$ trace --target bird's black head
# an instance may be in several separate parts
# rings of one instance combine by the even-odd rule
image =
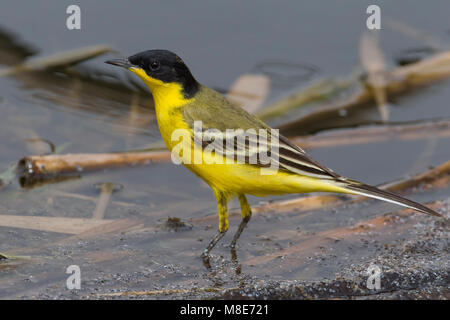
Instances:
[[[106,61],[107,63],[124,67],[135,73],[143,79],[150,88],[159,84],[179,83],[182,87],[185,98],[190,98],[199,90],[199,84],[192,75],[189,69],[178,55],[168,50],[147,50],[131,56],[126,59],[117,59]]]

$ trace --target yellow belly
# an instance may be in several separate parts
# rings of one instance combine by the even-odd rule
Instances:
[[[319,179],[285,172],[274,169],[269,173],[267,169],[262,175],[261,168],[251,165],[236,163],[231,164],[219,163],[221,157],[210,153],[203,153],[204,160],[207,159],[209,163],[214,159],[217,162],[212,164],[183,164],[189,169],[203,179],[212,187],[235,194],[249,194],[258,196],[277,195],[293,193],[304,193],[317,191],[332,192],[346,192],[346,190],[330,183]]]
[[[227,161],[223,156],[201,150],[196,146],[186,137],[173,140],[174,130],[180,129],[187,130],[186,132],[193,133],[188,125],[184,122],[179,113],[169,109],[162,109],[157,108],[157,117],[162,137],[171,152],[178,154],[183,165],[200,177],[213,188],[233,194],[249,194],[259,196],[312,192],[317,191],[347,193],[345,189],[334,185],[329,182],[306,176],[276,170],[269,174],[261,174],[261,167],[239,163],[224,163]],[[183,150],[190,150],[190,152],[178,152],[181,142]],[[200,162],[194,155],[196,154],[201,156]]]

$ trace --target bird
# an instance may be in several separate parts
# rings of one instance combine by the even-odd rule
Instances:
[[[167,147],[172,153],[174,162],[181,163],[208,184],[216,197],[219,217],[218,230],[201,255],[208,267],[210,252],[226,233],[229,227],[228,214],[228,202],[236,196],[240,203],[242,220],[230,244],[231,250],[235,252],[237,241],[253,215],[246,195],[263,196],[299,193],[326,192],[360,195],[386,201],[424,213],[435,216],[442,216],[439,213],[421,204],[405,198],[397,194],[342,176],[313,159],[302,149],[255,116],[228,100],[218,92],[198,82],[181,58],[176,54],[167,50],[156,49],[141,52],[125,58],[108,60],[106,63],[127,69],[139,77],[145,84],[153,96],[157,121],[161,135]]]

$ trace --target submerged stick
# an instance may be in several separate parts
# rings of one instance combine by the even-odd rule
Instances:
[[[103,45],[97,45],[93,46],[72,50],[64,52],[41,58],[33,59],[12,67],[0,71],[0,76],[11,76],[26,72],[41,71],[49,69],[68,67],[90,59],[111,51],[113,50],[109,46]]]
[[[31,177],[85,171],[100,170],[106,168],[148,164],[152,162],[168,162],[171,158],[171,152],[162,150],[161,151],[133,152],[94,154],[75,154],[32,156],[26,157],[19,161],[19,166],[25,170],[25,177]],[[435,137],[441,137],[445,138],[450,137],[450,119],[445,120],[392,126],[361,128],[342,130],[304,137],[295,137],[290,139],[299,146],[306,149],[323,148],[322,147],[352,145],[367,143],[372,143],[390,140],[420,140]]]
[[[116,220],[98,220],[82,218],[51,217],[35,216],[28,216],[10,215],[0,214],[0,226],[5,227],[19,228],[26,229],[69,234],[79,234],[96,227],[107,225]]]
[[[387,97],[404,93],[414,87],[423,86],[450,76],[450,51],[446,51],[435,55],[427,59],[405,66],[399,67],[387,72],[386,78],[387,82],[385,86]],[[362,87],[359,91],[353,94],[348,98],[343,101],[321,106],[308,113],[304,114],[298,118],[287,122],[280,126],[279,129],[284,130],[288,130],[306,126],[311,123],[323,120],[327,118],[338,117],[341,111],[347,112],[350,110],[375,101],[373,91],[366,87]]]
[[[450,183],[450,161],[448,161],[443,164],[435,168],[433,168],[423,173],[407,178],[383,185],[382,188],[391,191],[397,192],[416,187],[422,184],[428,184],[435,188],[444,187]]]
[[[310,102],[326,99],[338,92],[349,87],[354,81],[354,77],[350,77],[350,79],[334,79],[332,78],[319,81],[304,89],[279,100],[254,113],[262,120],[267,120],[274,117],[280,116],[293,109]]]
[[[378,44],[378,39],[377,34],[365,32],[362,36],[360,43],[360,56],[361,62],[366,72],[367,76],[365,80],[365,84],[368,90],[372,92],[383,122],[388,122],[390,112],[386,103],[387,102],[386,89],[387,80],[386,71],[387,70],[384,56],[381,49]]]
[[[75,199],[88,201],[92,202],[97,203],[98,199],[98,198],[93,197],[80,194],[73,193],[56,190],[53,190],[53,194],[54,196],[71,198]],[[127,207],[135,207],[136,205],[137,204],[127,202],[119,201],[110,201],[115,205]]]
[[[111,196],[113,192],[121,189],[122,187],[111,182],[108,182],[104,183],[100,183],[96,185],[96,188],[100,189],[100,193],[96,206],[95,210],[94,210],[92,219],[99,220],[105,219],[104,218],[106,209],[109,202]]]
[[[112,167],[141,164],[146,164],[157,161],[168,161],[170,158],[170,153],[167,151],[154,151],[150,152],[137,152],[115,153],[93,154],[73,154],[57,155],[35,156],[28,156],[19,161],[19,166],[25,169],[25,174],[30,176],[37,175],[49,175],[54,174],[75,172],[96,170]]]
[[[373,143],[396,140],[405,141],[429,139],[430,138],[446,138],[450,137],[450,119],[431,121],[427,122],[395,125],[389,125],[366,127],[347,129],[341,129],[334,131],[329,131],[313,135],[301,137],[294,137],[290,139],[294,143],[303,148],[308,150],[320,148],[362,144]]]
[[[415,28],[409,25],[402,21],[387,18],[386,23],[387,27],[399,32],[406,36],[412,38],[416,41],[418,40],[425,43],[425,44],[433,49],[433,50],[448,49],[448,45],[444,44],[446,43],[440,39],[421,30]]]

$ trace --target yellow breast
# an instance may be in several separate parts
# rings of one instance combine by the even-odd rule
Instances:
[[[255,166],[237,163],[230,164],[226,162],[224,157],[210,152],[206,152],[192,142],[193,131],[184,120],[180,108],[194,100],[183,98],[181,85],[175,83],[164,85],[160,85],[152,90],[155,102],[156,115],[162,137],[169,150],[173,153],[180,155],[181,161],[185,166],[208,183],[211,187],[234,194],[242,193],[261,196],[277,194],[308,192],[318,190],[336,192],[345,192],[342,189],[314,178],[279,171],[275,171],[270,175],[261,175],[261,169]],[[185,137],[173,133],[177,131],[184,131]],[[182,146],[183,152],[179,154],[180,142]],[[196,159],[196,155],[202,158]]]

